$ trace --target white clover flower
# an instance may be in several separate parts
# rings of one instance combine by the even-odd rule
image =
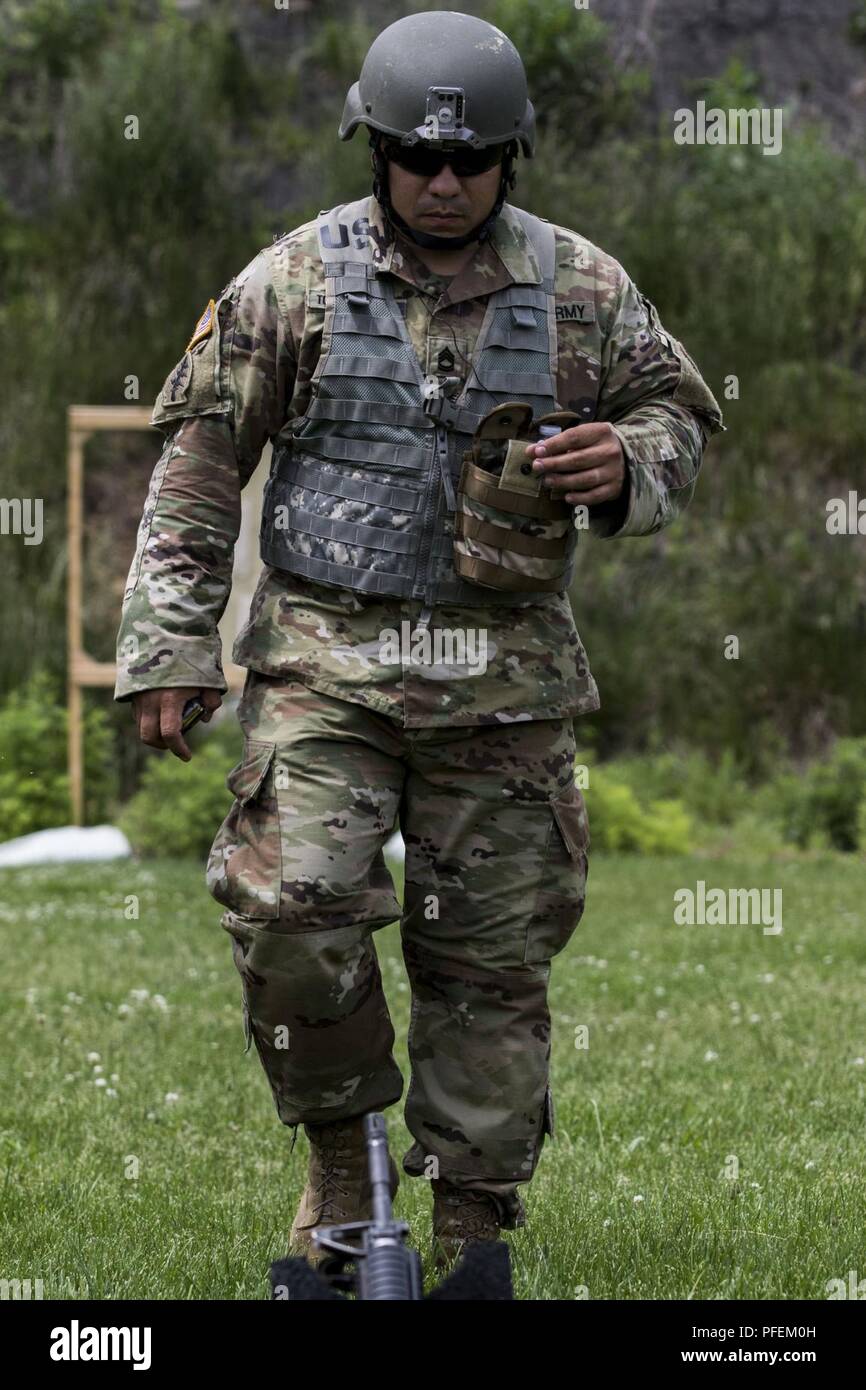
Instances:
[[[118,1094],[117,1090],[112,1087],[107,1088],[105,1093],[107,1097],[116,1098]]]
[[[709,1049],[704,1053],[704,1062],[712,1062],[718,1059],[719,1055],[716,1051]]]
[[[805,1163],[806,1170],[815,1168],[816,1164],[813,1160],[810,1160]]]
[[[758,1023],[762,1020],[760,1014],[753,1013],[750,1014],[748,1019],[749,1023],[754,1024]]]
[[[93,1066],[93,1071],[96,1076],[102,1073],[104,1069],[102,1065],[97,1064]]]
[[[657,1020],[662,1021],[666,1021],[669,1017],[669,1011],[662,1009],[656,1011],[656,1016]]]
[[[107,1081],[101,1077],[96,1077],[93,1084],[97,1087],[107,1087]]]
[[[177,1102],[180,1098],[179,1093],[174,1092],[170,1092],[165,1094],[164,1100],[166,1104],[172,1104]]]
[[[866,1060],[863,1056],[858,1056],[852,1060],[852,1065],[858,1066],[862,1066],[866,1064]]]
[[[633,1203],[636,1204],[644,1202],[644,1196],[639,1194],[635,1194],[633,1198]]]
[[[100,1062],[101,1058],[99,1052],[88,1052],[86,1056],[86,1060],[90,1063]]]
[[[160,994],[154,994],[151,1001],[152,1005],[163,1012],[168,1012],[170,1006],[164,996]]]
[[[705,973],[705,966],[700,963],[695,965],[694,969],[696,973]]]
[[[118,1007],[117,1011],[118,1015],[124,1017],[132,1013],[131,1007],[125,1003],[121,1003]]]
[[[730,1009],[735,1012],[739,1012],[741,1007],[739,1002],[735,1000],[731,1000],[729,1005]]]

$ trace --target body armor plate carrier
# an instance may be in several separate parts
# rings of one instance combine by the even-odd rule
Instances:
[[[378,595],[479,606],[540,602],[550,593],[550,583],[516,593],[500,589],[459,575],[454,566],[454,524],[463,455],[470,450],[483,419],[496,407],[519,399],[539,418],[557,410],[555,372],[557,342],[554,296],[555,240],[552,224],[507,204],[501,213],[525,232],[541,273],[536,283],[519,283],[491,292],[465,387],[455,399],[425,393],[425,379],[390,282],[376,274],[367,233],[370,197],[321,213],[317,232],[325,274],[325,315],[320,356],[311,381],[311,396],[306,414],[275,440],[273,463],[265,493],[261,534],[261,558],[268,564],[321,583]],[[577,531],[568,526],[557,589],[566,590],[573,571]]]

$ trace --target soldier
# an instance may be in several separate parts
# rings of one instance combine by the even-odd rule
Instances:
[[[589,839],[585,804],[574,779],[574,717],[599,708],[598,692],[566,597],[581,527],[603,537],[649,535],[672,521],[691,499],[706,442],[722,425],[719,407],[692,360],[618,262],[579,234],[507,203],[516,156],[533,154],[534,116],[520,55],[498,28],[459,12],[427,12],[400,19],[377,37],[346,100],[340,138],[367,126],[374,174],[373,195],[326,211],[264,249],[205,310],[158,399],[152,421],[167,434],[145,508],[123,606],[116,699],[132,699],[141,740],[188,760],[179,711],[196,694],[212,715],[225,689],[216,627],[228,597],[242,490],[270,439],[274,456],[261,519],[261,579],[232,657],[249,671],[240,705],[244,755],[226,780],[236,799],[212,847],[207,874],[242,979],[247,1049],[254,1041],[283,1123],[310,1138],[309,1178],[291,1232],[290,1253],[309,1253],[315,1226],[370,1217],[361,1117],[397,1102],[404,1091],[372,933],[397,918],[411,989],[406,1174],[432,1178],[434,1242],[440,1267],[470,1238],[491,1239],[526,1222],[518,1185],[530,1182],[553,1121],[547,991],[552,959],[567,945],[583,913]],[[382,852],[398,823],[407,848],[402,914]]]

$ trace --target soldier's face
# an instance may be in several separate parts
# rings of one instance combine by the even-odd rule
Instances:
[[[388,159],[390,197],[395,210],[413,230],[444,236],[459,236],[483,222],[495,204],[502,172],[500,163],[480,174],[468,177],[458,178],[447,163],[437,175],[430,177],[413,174]]]

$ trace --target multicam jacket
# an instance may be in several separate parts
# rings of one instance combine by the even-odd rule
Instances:
[[[168,435],[151,481],[125,595],[118,645],[117,699],[162,686],[209,686],[225,690],[217,625],[227,602],[240,519],[240,496],[270,439],[277,459],[310,411],[325,325],[325,279],[316,221],[310,221],[263,250],[205,311],[181,360],[167,378],[151,420]],[[463,603],[376,594],[316,580],[266,563],[232,658],[239,664],[274,676],[291,676],[331,695],[365,704],[410,727],[475,724],[571,716],[599,708],[598,692],[564,591],[524,600]],[[601,537],[651,534],[672,521],[691,497],[709,436],[723,428],[720,409],[685,349],[664,330],[656,311],[616,260],[573,231],[554,225],[555,384],[558,408],[612,424],[623,446],[628,478],[620,500],[591,508],[588,530]],[[367,200],[366,228],[376,280],[391,289],[420,369],[430,379],[467,375],[491,294],[542,279],[522,215],[506,203],[489,239],[451,279],[429,272],[410,241],[392,233],[375,198]],[[410,631],[423,611],[431,633],[476,633],[483,630],[484,663],[464,663],[394,647],[383,635]]]

